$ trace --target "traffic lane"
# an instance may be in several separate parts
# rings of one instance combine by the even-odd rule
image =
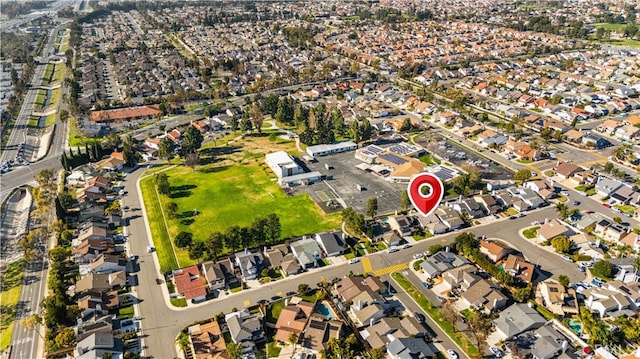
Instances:
[[[406,309],[412,315],[417,312],[423,314],[426,320],[423,324],[429,330],[435,334],[434,343],[441,346],[443,350],[452,349],[456,351],[461,358],[469,358],[466,354],[440,327],[415,301],[405,290],[388,276],[384,275],[383,278],[388,278],[396,293],[394,294],[400,301]],[[414,280],[411,279],[412,275],[417,281],[417,277],[411,273],[406,276],[415,286]],[[437,303],[428,298],[433,304]],[[422,285],[418,285],[420,289]]]

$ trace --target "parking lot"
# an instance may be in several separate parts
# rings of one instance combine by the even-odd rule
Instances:
[[[483,179],[500,180],[508,180],[513,178],[513,174],[509,171],[487,158],[481,156],[461,145],[455,141],[446,138],[439,134],[431,133],[416,138],[416,142],[428,150],[428,152],[433,153],[446,160],[465,170],[474,169],[481,173]]]
[[[378,214],[389,213],[400,209],[400,200],[402,191],[406,190],[407,185],[387,182],[384,178],[360,170],[355,166],[362,162],[355,158],[355,153],[353,151],[324,157],[319,157],[317,162],[307,164],[310,171],[317,171],[330,178],[323,182],[315,183],[309,186],[301,186],[295,187],[295,193],[309,193],[314,200],[319,203],[329,200],[341,200],[347,205],[362,213],[366,213],[368,200],[373,197],[378,197]],[[325,168],[326,163],[330,169]],[[357,189],[358,184],[362,190]],[[340,198],[329,198],[336,196]]]

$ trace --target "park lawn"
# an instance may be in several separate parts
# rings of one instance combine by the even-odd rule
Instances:
[[[623,40],[613,40],[601,41],[612,45],[621,46],[640,47],[640,40],[625,39]]]
[[[605,30],[616,31],[616,32],[622,29],[626,26],[626,24],[618,23],[594,23],[596,24],[592,24],[597,28],[604,28]]]
[[[22,287],[24,272],[24,263],[22,260],[9,264],[4,274],[2,291],[0,291],[0,306],[2,309],[0,312],[0,350],[3,350],[10,345],[16,317],[16,311]]]
[[[420,157],[419,156],[419,160],[426,164],[430,166],[431,165],[440,164],[441,162],[441,161],[430,154],[427,154]]]
[[[49,127],[54,125],[56,121],[57,114],[55,113],[54,113],[47,116],[46,117],[45,123],[45,127]]]
[[[537,230],[541,227],[537,226],[534,226],[523,231],[523,235],[528,239],[532,239],[536,237],[537,235]]]
[[[401,274],[395,271],[391,276],[418,304],[441,328],[450,338],[454,341],[471,357],[478,355],[478,348],[463,334],[454,330],[453,324],[445,320],[442,314],[418,289]]]
[[[69,117],[69,146],[72,147],[83,146],[87,143],[94,142],[94,141],[98,142],[102,142],[104,138],[102,137],[94,137],[90,138],[85,136],[78,131],[77,124],[77,119],[74,117]]]
[[[153,241],[160,265],[161,271],[164,273],[179,268],[178,263],[173,251],[173,245],[168,235],[164,220],[163,219],[159,201],[157,199],[155,187],[153,183],[153,177],[149,176],[140,180],[140,186],[144,201],[145,208]]]
[[[267,172],[268,168],[261,158],[253,160],[257,154],[246,151],[241,165],[237,164],[219,167],[202,166],[194,171],[189,167],[181,166],[166,171],[172,190],[171,198],[161,195],[161,202],[165,206],[170,202],[175,202],[178,206],[179,219],[168,220],[169,232],[172,238],[182,231],[192,232],[195,240],[204,240],[214,231],[224,232],[231,226],[235,225],[249,227],[257,217],[265,217],[271,213],[276,213],[280,219],[282,229],[281,238],[288,238],[340,228],[339,214],[324,216],[308,195],[287,196]],[[193,262],[186,257],[184,261],[179,257],[180,264]],[[195,209],[199,213],[195,216],[192,215]]]

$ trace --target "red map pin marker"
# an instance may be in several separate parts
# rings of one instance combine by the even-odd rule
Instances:
[[[428,173],[422,173],[413,177],[409,183],[408,190],[409,198],[416,209],[425,217],[431,214],[437,207],[444,195],[444,185],[438,177]]]

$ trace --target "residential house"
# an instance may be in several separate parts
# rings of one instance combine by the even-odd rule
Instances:
[[[387,287],[380,279],[379,277],[371,276],[365,278],[362,276],[352,276],[350,277],[341,278],[338,282],[334,284],[331,290],[334,295],[338,297],[344,302],[353,302],[356,308],[363,308],[369,304],[377,303],[381,304],[386,302],[382,294],[386,293]],[[367,297],[359,296],[364,292],[368,293]]]
[[[603,288],[617,292],[623,295],[628,299],[631,304],[630,307],[635,310],[640,306],[640,284],[637,280],[635,270],[632,266],[633,276],[634,276],[633,281],[627,282],[617,279],[607,282],[603,284]]]
[[[287,276],[297,274],[301,271],[301,267],[293,253],[289,252],[289,248],[284,244],[280,244],[269,248],[264,249],[263,253],[265,260],[265,265],[275,270],[280,269],[286,277]]]
[[[226,287],[227,283],[226,278],[233,272],[233,268],[227,268],[224,261],[219,262],[208,261],[201,263],[201,272],[204,273],[207,285],[210,291],[222,289]]]
[[[176,288],[176,292],[183,296],[186,300],[190,300],[197,302],[205,300],[207,292],[206,289],[206,279],[201,276],[199,267],[196,265],[191,265],[193,266],[183,268],[173,271],[173,278]]]
[[[72,252],[71,252],[74,263],[83,264],[90,263],[98,256],[102,253],[107,253],[111,254],[115,252],[115,245],[112,239],[86,239],[72,248]]]
[[[427,216],[418,216],[417,219],[419,226],[424,230],[430,233],[435,234],[441,234],[446,233],[449,229],[449,227],[443,223],[440,219],[435,213],[432,213]]]
[[[546,280],[538,283],[537,290],[542,298],[542,304],[549,310],[555,314],[562,316],[569,314],[577,314],[579,309],[575,291],[572,289],[569,291],[561,284],[555,280],[551,279]]]
[[[522,187],[514,187],[507,190],[514,198],[518,198],[512,204],[513,208],[521,212],[541,207],[545,202],[537,192],[528,188]]]
[[[87,359],[104,358],[107,354],[111,359],[114,354],[119,355],[123,354],[123,343],[122,339],[116,337],[111,333],[95,333],[79,341],[76,345],[74,352],[74,358],[81,359]]]
[[[470,198],[465,199],[461,199],[453,203],[452,204],[452,208],[461,214],[469,217],[470,218],[479,218],[485,216],[487,212],[487,209],[474,199]]]
[[[225,315],[225,319],[233,342],[241,346],[243,354],[255,352],[257,349],[256,344],[265,341],[266,337],[263,324],[263,318],[259,313],[253,314],[246,309],[239,311],[230,313]]]
[[[111,334],[116,332],[114,329],[114,321],[118,320],[111,314],[109,314],[104,308],[101,310],[94,310],[81,313],[81,317],[74,328],[75,330],[77,343],[88,337],[96,333],[104,333]]]
[[[431,256],[426,258],[420,265],[426,275],[430,278],[434,278],[440,275],[445,271],[470,263],[463,257],[458,255],[451,252],[444,251],[440,251]]]
[[[344,324],[342,321],[334,320],[327,320],[322,314],[313,313],[308,322],[299,341],[301,347],[314,354],[319,355],[325,348],[325,344],[331,339],[336,339],[341,338],[344,334]]]
[[[624,185],[624,184],[616,180],[610,179],[605,177],[601,177],[597,183],[595,184],[595,188],[598,194],[602,196],[609,196],[617,190]]]
[[[502,206],[498,202],[495,197],[489,194],[484,194],[480,195],[477,195],[472,198],[478,203],[487,210],[487,214],[492,215],[496,214],[502,210]]]
[[[613,146],[613,144],[608,140],[600,136],[598,136],[590,132],[584,135],[581,141],[583,145],[594,147],[597,149],[607,148]]]
[[[318,266],[318,260],[322,258],[322,250],[314,238],[305,238],[307,237],[301,239],[290,244],[290,246],[292,253],[302,268],[305,269],[316,267]]]
[[[547,323],[536,330],[536,335],[535,340],[531,348],[531,353],[534,359],[551,359],[556,357],[568,348],[570,340],[562,334],[556,329],[554,327],[552,323]]]
[[[388,246],[396,246],[400,244],[403,239],[394,231],[388,231],[378,236],[374,237],[373,241],[376,242],[380,241],[384,241]]]
[[[528,284],[532,283],[535,277],[536,273],[536,265],[532,263],[517,255],[509,254],[504,264],[504,270],[512,275],[516,278]]]
[[[434,213],[435,213],[442,222],[442,223],[446,225],[450,231],[458,229],[464,226],[465,222],[455,210],[449,207],[439,206]]]
[[[405,318],[391,317],[384,317],[380,319],[373,324],[361,330],[360,334],[369,344],[373,348],[379,348],[387,346],[392,341],[399,338],[408,338],[412,337],[421,338],[427,336],[427,331],[415,317],[410,316]]]
[[[514,249],[504,243],[500,241],[493,241],[481,240],[479,243],[481,253],[485,254],[489,259],[495,263],[499,262],[501,260],[514,251]]]
[[[412,233],[413,224],[411,218],[405,215],[397,215],[388,217],[388,223],[391,229],[403,237],[406,236],[410,236]]]
[[[493,321],[497,333],[503,340],[511,338],[521,333],[538,328],[543,325],[546,321],[538,312],[527,304],[523,303],[517,303],[510,306],[501,312],[498,318]]]
[[[631,186],[625,184],[621,186],[617,189],[610,195],[611,199],[612,199],[624,204],[630,204],[635,205],[638,196]]]
[[[379,319],[385,317],[385,309],[382,305],[377,303],[373,303],[359,309],[352,305],[350,307],[350,311],[353,316],[355,325],[358,327],[364,327],[372,324]],[[366,296],[368,293],[363,294]]]
[[[212,320],[206,323],[193,325],[187,328],[190,336],[193,348],[194,359],[221,359],[226,358],[227,354],[226,344],[221,330],[218,321]]]
[[[287,343],[292,334],[295,334],[299,339],[302,335],[302,332],[311,316],[315,304],[299,299],[301,298],[293,297],[289,301],[282,309],[275,325],[276,333],[274,339],[280,342]]]
[[[556,166],[555,171],[556,175],[563,180],[568,179],[576,173],[579,172],[584,171],[584,169],[570,162],[564,162]]]
[[[601,318],[607,316],[611,316],[615,317],[621,314],[627,314],[632,317],[634,314],[630,309],[633,305],[629,298],[616,291],[594,286],[583,290],[581,294],[585,297],[584,302],[584,306],[588,308],[592,311],[597,312]]]
[[[523,187],[535,191],[542,199],[547,200],[553,198],[555,195],[555,190],[552,184],[547,180],[532,180],[534,181],[529,181],[523,184]]]
[[[471,306],[489,313],[497,311],[505,307],[509,299],[499,290],[501,289],[488,280],[480,278],[480,279],[476,281],[467,289],[460,294],[461,298],[467,307],[471,307]]]
[[[432,343],[427,343],[421,338],[396,338],[387,345],[387,354],[390,359],[417,359],[436,358],[439,351]]]
[[[126,271],[126,261],[123,257],[106,253],[101,253],[89,264],[87,270],[94,273],[111,273],[119,271]],[[81,268],[81,275],[83,271]]]
[[[540,240],[545,241],[549,241],[554,238],[558,236],[569,236],[574,233],[571,228],[556,219],[552,219],[546,223],[540,225],[540,227],[537,232],[537,236]]]
[[[102,292],[121,288],[125,286],[127,282],[127,276],[125,271],[119,271],[121,272],[116,272],[105,274],[90,273],[76,282],[75,287],[75,293],[96,292]]]
[[[115,309],[119,307],[119,300],[117,291],[98,292],[93,292],[89,291],[80,296],[77,302],[78,307],[81,312],[86,313],[92,310],[110,310]]]
[[[620,241],[621,242],[625,245],[626,245],[637,251],[638,250],[640,249],[640,234],[637,234],[633,232],[629,232],[623,236]]]
[[[324,232],[315,234],[315,239],[318,244],[322,249],[327,257],[337,256],[342,254],[347,248],[346,238],[344,233],[340,231],[335,231],[331,232]]]
[[[235,259],[235,265],[240,269],[242,278],[246,281],[255,279],[259,276],[262,269],[263,263],[263,258],[260,252],[252,252],[246,248],[244,251],[235,253],[234,255]]]

